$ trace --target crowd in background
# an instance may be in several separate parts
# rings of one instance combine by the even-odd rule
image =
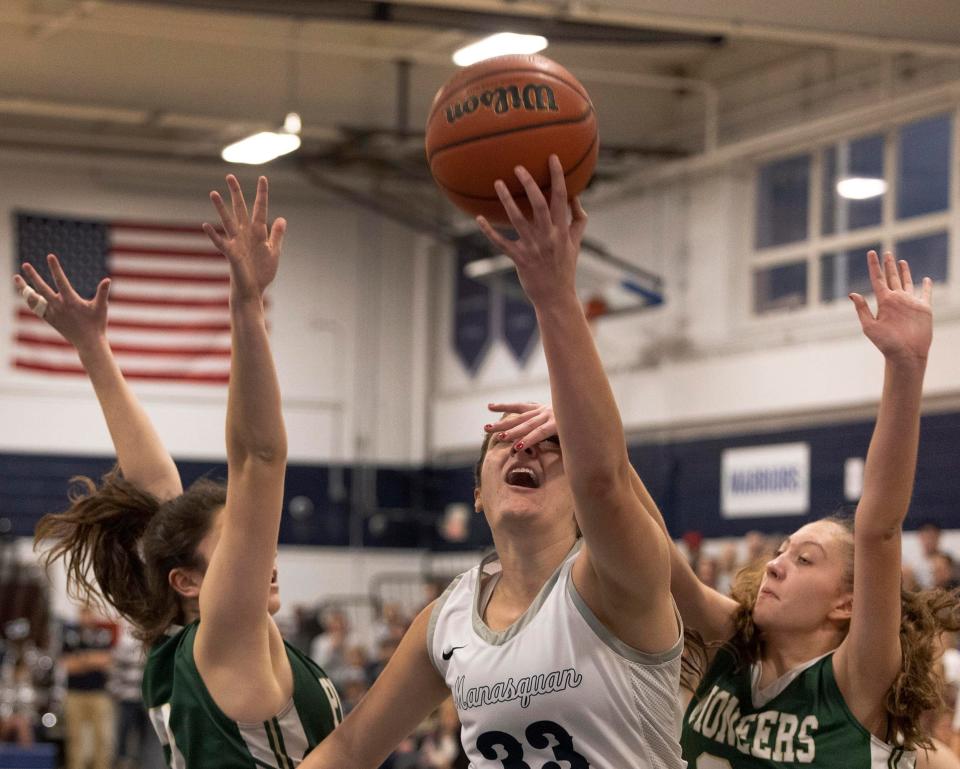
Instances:
[[[68,769],[158,769],[164,765],[162,751],[139,695],[144,656],[140,645],[125,626],[100,618],[91,607],[80,607],[77,621],[60,625],[60,653],[54,666],[53,686],[63,717],[64,766]],[[337,604],[317,607],[295,606],[285,630],[288,641],[307,653],[327,672],[340,694],[345,714],[355,707],[388,662],[421,605],[373,601],[366,607]],[[739,569],[748,564],[769,561],[779,545],[779,538],[751,531],[738,541],[706,542],[695,532],[686,533],[681,542],[699,579],[722,592],[728,592]],[[468,765],[459,743],[459,719],[450,699],[386,760],[383,769],[459,769]],[[4,664],[0,689],[0,742],[30,745],[40,731],[38,701],[23,694],[29,667],[44,668],[43,662],[21,655],[21,665]],[[905,589],[956,588],[960,581],[956,555],[942,548],[940,528],[930,521],[919,528],[920,556],[904,556],[903,579]],[[960,746],[960,654],[957,637],[944,637],[942,663],[946,685],[943,711],[928,714],[934,737],[957,750]],[[420,604],[425,605],[442,590],[443,581],[427,581]],[[363,623],[356,622],[358,608],[377,608]]]

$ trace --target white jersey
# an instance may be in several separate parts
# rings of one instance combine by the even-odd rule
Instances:
[[[504,631],[491,631],[482,618],[500,572],[494,553],[475,568],[457,577],[435,604],[428,627],[428,655],[451,690],[462,726],[461,739],[472,769],[681,769],[685,767],[678,741],[682,713],[678,693],[683,634],[678,615],[678,641],[665,653],[649,654],[635,650],[616,638],[597,618],[578,593],[572,581],[572,567],[580,549],[578,542],[523,615]]]

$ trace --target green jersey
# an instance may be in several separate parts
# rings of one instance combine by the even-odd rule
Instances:
[[[732,650],[722,646],[704,677],[684,716],[681,739],[682,752],[691,769],[773,769],[783,767],[815,767],[819,769],[912,769],[915,761],[915,753],[884,742],[865,729],[848,709],[834,677],[832,652],[794,669],[763,690],[758,689],[759,666],[739,666]]]
[[[342,721],[342,708],[335,688],[320,667],[295,648],[284,643],[293,674],[293,695],[285,707],[269,720],[253,723],[237,722],[226,716],[215,703],[202,680],[195,664],[193,651],[199,620],[158,642],[149,653],[143,677],[143,698],[171,769],[289,769],[298,765],[307,753]]]

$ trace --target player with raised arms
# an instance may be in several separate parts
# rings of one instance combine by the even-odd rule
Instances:
[[[281,606],[275,562],[286,464],[286,440],[278,385],[264,318],[263,293],[276,274],[286,223],[282,218],[267,226],[268,181],[261,176],[252,213],[248,211],[237,179],[227,176],[233,206],[229,209],[216,191],[210,196],[221,218],[222,232],[204,224],[205,232],[229,261],[232,355],[226,419],[227,485],[201,480],[183,490],[177,469],[150,421],[123,378],[106,338],[108,279],[101,282],[92,301],[77,295],[55,256],[47,256],[55,290],[28,264],[14,280],[30,307],[75,347],[95,389],[116,449],[119,466],[98,484],[84,477],[66,512],[44,516],[37,528],[37,545],[48,547],[46,563],[63,558],[72,595],[101,599],[129,620],[150,650],[144,677],[144,699],[172,769],[293,766],[342,719],[341,706],[331,682],[311,660],[284,642],[272,616]]]
[[[911,499],[918,444],[922,384],[932,337],[931,282],[926,278],[917,297],[908,264],[887,253],[882,263],[872,250],[866,258],[878,308],[875,316],[862,296],[851,294],[864,334],[884,354],[885,370],[880,408],[865,464],[863,493],[853,519],[833,516],[807,524],[785,539],[773,560],[738,574],[731,599],[702,584],[677,548],[672,548],[672,590],[688,630],[696,634],[686,653],[694,696],[683,719],[683,757],[696,769],[776,769],[799,766],[875,769],[914,766],[916,747],[931,745],[920,715],[938,706],[943,687],[935,672],[938,633],[960,626],[957,592],[901,592],[901,528]],[[548,408],[531,404],[494,404],[515,413],[492,426],[514,440],[537,441],[552,433],[554,420]],[[638,477],[633,478],[637,494],[662,527],[664,520]]]
[[[512,258],[538,316],[560,428],[559,439],[519,446],[488,432],[476,468],[475,506],[491,525],[496,552],[477,567],[457,577],[441,596],[419,614],[380,677],[342,725],[306,759],[302,769],[373,769],[451,692],[462,725],[461,739],[471,766],[535,769],[563,766],[572,769],[622,769],[636,765],[677,769],[683,766],[676,734],[682,629],[669,589],[669,553],[666,538],[635,496],[620,418],[575,289],[575,267],[587,216],[574,200],[572,221],[559,159],[551,156],[552,195],[549,203],[524,168],[515,170],[532,207],[532,218],[525,218],[501,181],[495,187],[520,240],[508,241],[479,218],[483,232]]]

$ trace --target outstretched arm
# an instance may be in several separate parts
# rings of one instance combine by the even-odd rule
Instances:
[[[24,295],[29,308],[37,312],[38,304],[43,308],[39,315],[75,347],[96,394],[115,448],[118,464],[127,480],[162,501],[182,494],[182,484],[176,467],[149,418],[124,378],[111,350],[106,334],[110,280],[106,278],[101,281],[92,300],[85,300],[76,292],[55,255],[49,254],[46,259],[57,290],[52,289],[29,263],[22,265],[23,276],[14,276],[15,287]]]
[[[902,667],[899,630],[901,619],[901,529],[912,494],[918,445],[922,384],[932,337],[931,280],[924,278],[920,297],[915,296],[912,278],[907,261],[895,262],[893,254],[885,253],[882,265],[873,250],[867,256],[872,287],[878,303],[875,317],[860,294],[851,294],[865,336],[883,353],[885,364],[883,388],[876,424],[865,462],[863,492],[855,514],[854,586],[850,631],[837,652],[834,661],[839,687],[855,716],[868,728],[884,721],[884,696]]]
[[[532,207],[532,220],[524,217],[501,180],[495,189],[520,239],[511,242],[499,234],[482,217],[477,221],[488,238],[513,260],[525,291],[536,312],[549,371],[553,406],[556,415],[566,474],[572,490],[585,549],[574,568],[574,580],[587,602],[626,642],[648,652],[664,651],[678,639],[669,588],[669,553],[666,538],[641,505],[631,486],[631,471],[619,412],[576,292],[574,273],[587,217],[578,201],[574,201],[571,223],[563,170],[557,156],[550,156],[551,198],[549,205],[531,175],[521,167],[516,171]]]
[[[733,634],[733,616],[737,606],[735,601],[706,585],[696,576],[687,559],[671,539],[661,512],[635,469],[631,465],[631,488],[646,512],[654,521],[667,539],[670,553],[670,577],[671,591],[685,626],[699,633],[705,641],[728,640]],[[506,441],[531,445],[557,434],[557,425],[552,409],[546,405],[534,403],[492,403],[487,406],[492,411],[506,416],[484,428],[489,432],[496,434],[503,433]]]
[[[198,666],[218,690],[232,686],[241,670],[251,675],[247,689],[255,689],[254,683],[276,684],[269,668],[269,599],[281,516],[287,445],[278,383],[265,323],[262,294],[276,274],[286,221],[279,219],[267,230],[267,179],[259,178],[253,213],[249,213],[236,177],[227,176],[233,207],[229,210],[217,191],[210,196],[220,215],[224,232],[222,236],[207,223],[203,229],[229,262],[231,281],[230,305],[232,348],[226,424],[228,479],[226,505],[221,514],[220,537],[203,580],[199,595],[201,622],[197,638],[196,657]],[[276,691],[263,691],[263,700],[269,701]]]

